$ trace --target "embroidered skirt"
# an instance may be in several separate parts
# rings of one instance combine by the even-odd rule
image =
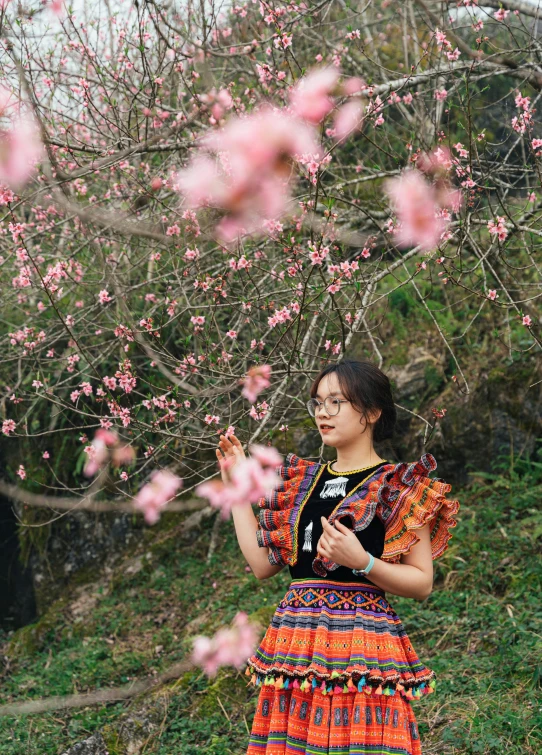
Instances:
[[[335,582],[328,579],[294,579],[277,608],[260,646],[248,660],[246,672],[252,684],[261,687],[247,754],[285,755],[306,753],[332,755],[421,755],[419,736],[411,701],[435,690],[435,674],[419,661],[399,617],[387,601],[383,590],[369,584]]]

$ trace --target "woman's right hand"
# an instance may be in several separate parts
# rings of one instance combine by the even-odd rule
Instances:
[[[216,450],[217,459],[219,463],[223,482],[226,484],[230,482],[229,474],[230,470],[243,459],[247,457],[239,440],[236,436],[232,434],[227,439],[225,435],[220,435],[219,446]],[[227,459],[231,459],[231,465],[226,469],[224,462]]]

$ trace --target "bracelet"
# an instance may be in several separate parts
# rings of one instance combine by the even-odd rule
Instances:
[[[354,575],[359,576],[363,576],[369,574],[369,573],[373,566],[375,562],[375,559],[373,555],[367,552],[369,556],[369,560],[368,564],[365,568],[360,570],[354,569],[352,569]]]

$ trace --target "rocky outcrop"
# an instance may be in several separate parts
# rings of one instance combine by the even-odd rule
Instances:
[[[109,755],[105,742],[101,733],[97,733],[87,739],[72,746],[69,750],[61,755]]]

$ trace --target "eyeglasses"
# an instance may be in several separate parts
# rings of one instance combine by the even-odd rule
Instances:
[[[343,400],[333,397],[328,396],[322,403],[316,399],[312,398],[306,404],[310,416],[315,417],[317,408],[323,404],[326,412],[329,416],[333,416],[339,413],[341,403],[348,403],[348,400]]]

